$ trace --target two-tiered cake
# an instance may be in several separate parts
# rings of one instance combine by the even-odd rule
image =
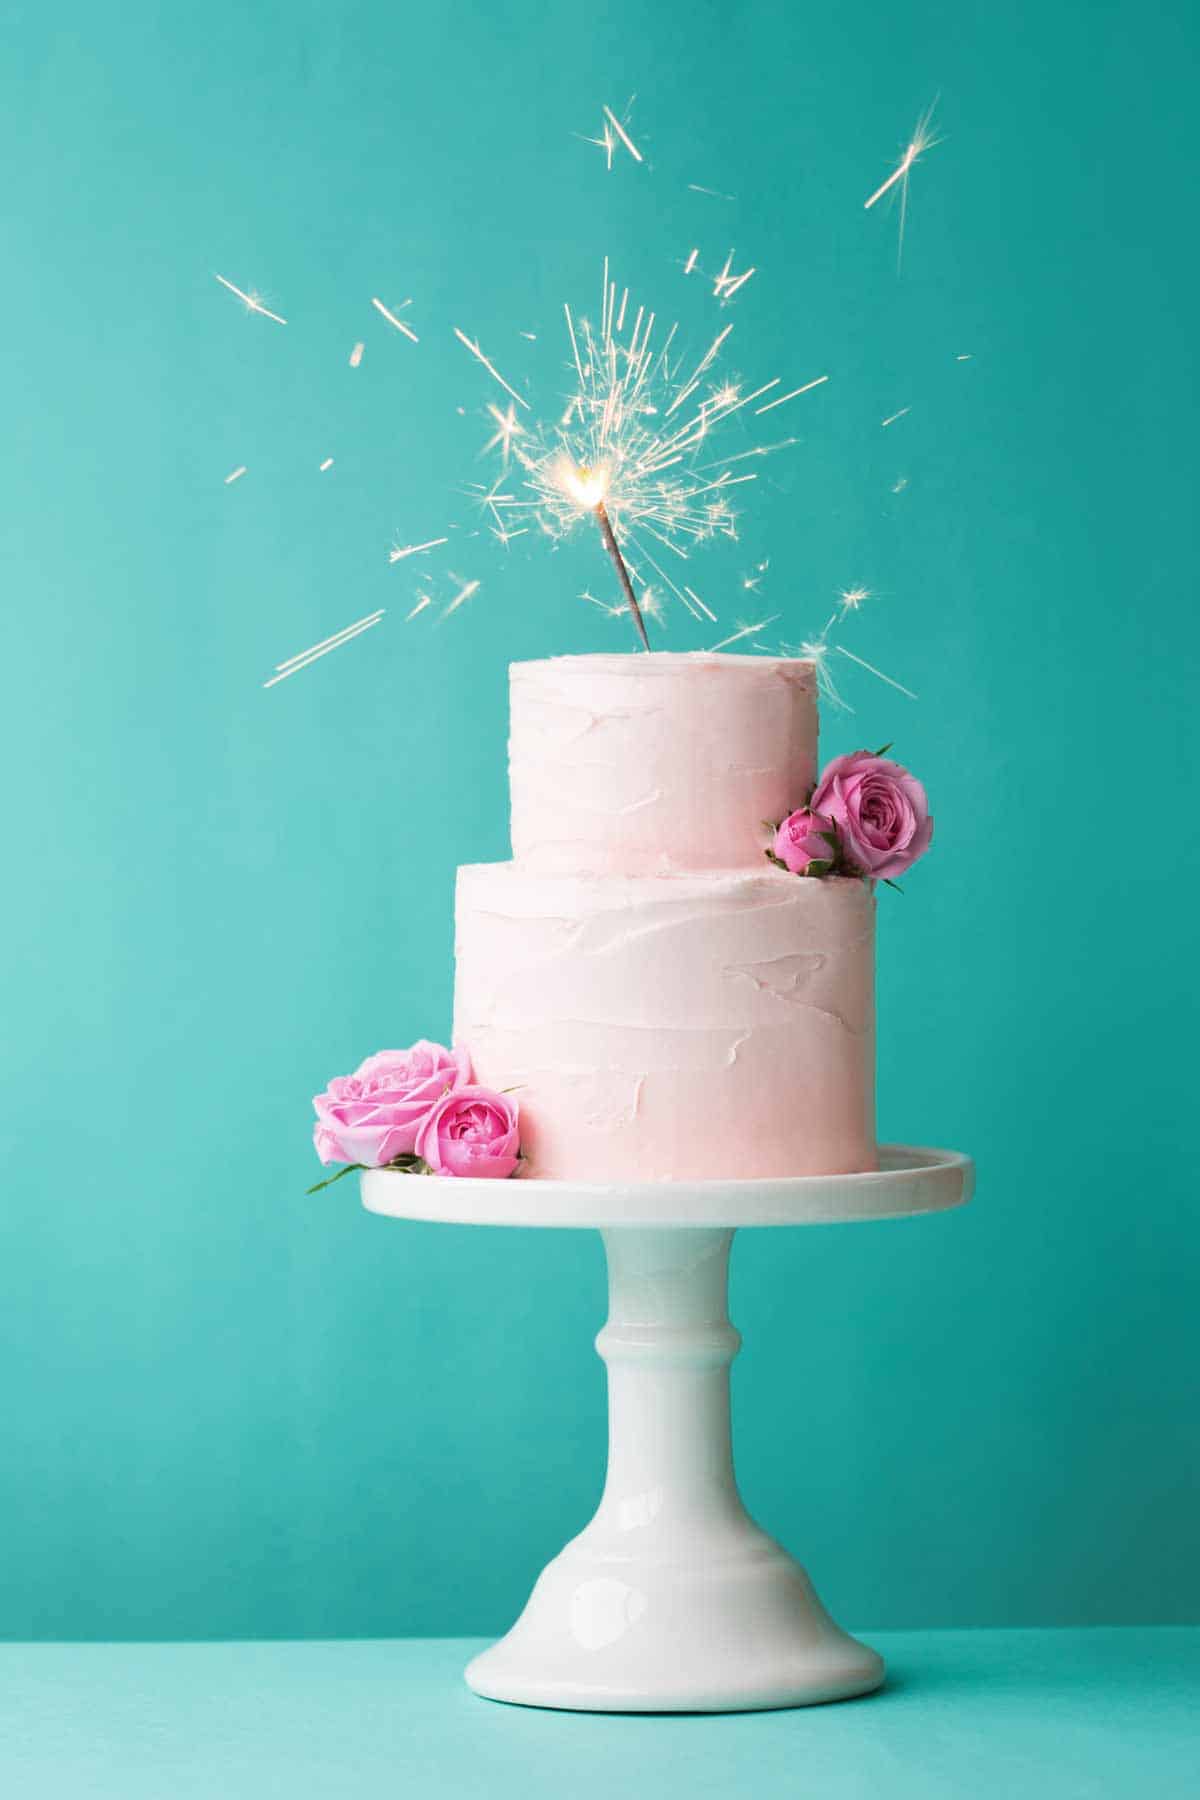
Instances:
[[[477,1081],[495,1089],[517,1088],[528,1176],[580,1180],[666,1180],[843,1173],[874,1168],[874,897],[865,881],[841,877],[798,879],[764,860],[765,826],[805,802],[816,775],[818,725],[814,666],[808,661],[727,654],[569,656],[512,665],[510,759],[513,862],[462,866],[458,880],[454,1041],[469,1045]]]

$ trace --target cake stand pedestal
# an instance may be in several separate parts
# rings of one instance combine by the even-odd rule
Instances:
[[[848,1698],[875,1690],[885,1677],[881,1657],[843,1632],[825,1611],[802,1567],[748,1517],[737,1492],[731,1454],[729,1367],[742,1341],[727,1315],[727,1261],[735,1228],[880,1219],[948,1209],[970,1198],[973,1164],[959,1153],[885,1145],[877,1172],[829,1177],[621,1185],[425,1178],[374,1169],[361,1177],[364,1205],[390,1217],[457,1223],[601,1229],[609,1266],[609,1316],[595,1343],[608,1371],[609,1448],[606,1484],[595,1518],[544,1568],[520,1617],[505,1637],[469,1663],[465,1679],[476,1693],[496,1700],[572,1710],[658,1712],[729,1711],[790,1706]]]

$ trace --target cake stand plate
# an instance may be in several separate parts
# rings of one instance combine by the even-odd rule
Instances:
[[[805,1572],[744,1510],[735,1484],[731,1450],[729,1367],[742,1341],[727,1315],[727,1270],[733,1231],[742,1226],[818,1224],[899,1217],[950,1209],[971,1197],[974,1165],[960,1152],[883,1145],[877,1172],[824,1177],[629,1184],[441,1179],[372,1169],[361,1177],[366,1208],[393,1218],[453,1223],[601,1229],[609,1270],[609,1315],[595,1342],[608,1370],[609,1450],[605,1489],[594,1519],[544,1568],[519,1619],[505,1637],[469,1663],[465,1680],[482,1697],[523,1704],[585,1711],[701,1712],[783,1707],[849,1698],[878,1688],[884,1677],[882,1658],[841,1630],[824,1610]]]

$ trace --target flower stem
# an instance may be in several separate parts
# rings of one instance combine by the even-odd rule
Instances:
[[[595,513],[599,526],[604,546],[613,561],[644,650],[649,653],[650,647],[642,613],[636,598],[632,582],[625,562],[619,547],[603,499],[595,505]]]

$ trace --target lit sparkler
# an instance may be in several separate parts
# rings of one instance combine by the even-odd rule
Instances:
[[[582,517],[593,516],[643,648],[647,649],[642,564],[696,617],[713,617],[711,610],[682,580],[676,581],[659,565],[647,539],[686,561],[690,546],[718,535],[737,537],[731,489],[757,478],[753,472],[734,474],[732,465],[744,457],[767,455],[794,439],[701,461],[716,427],[778,388],[779,376],[758,385],[718,379],[714,364],[733,327],[725,326],[694,365],[673,351],[676,326],[657,338],[655,318],[612,279],[605,261],[599,327],[563,308],[575,384],[557,420],[510,431],[517,415],[490,409],[499,429],[487,446],[509,454],[524,476],[501,494],[498,483],[482,498],[503,533],[511,510],[525,510],[552,539],[564,536]],[[827,380],[824,375],[770,402],[779,406]],[[495,377],[476,345],[458,334]]]
[[[941,141],[932,134],[931,122],[936,100],[918,121],[911,139],[894,171],[864,203],[864,209],[870,209],[899,182],[900,186],[900,213],[897,264],[898,270],[902,259],[907,209],[909,174],[920,156]]]
[[[256,313],[282,325],[287,325],[287,320],[267,308],[257,293],[244,291],[220,274],[215,274],[215,279],[244,303],[249,311]]]

